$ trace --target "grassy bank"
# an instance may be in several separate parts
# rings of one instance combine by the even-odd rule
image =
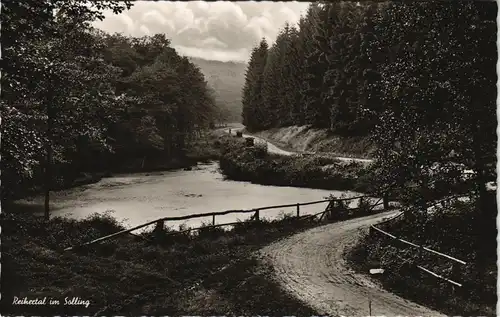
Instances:
[[[275,128],[268,130],[252,133],[257,136],[265,139],[285,150],[301,152],[327,152],[335,154],[337,156],[365,158],[370,158],[375,150],[374,145],[369,141],[367,137],[351,137],[335,135],[326,129],[318,129],[307,126],[289,126],[287,127]]]
[[[266,149],[259,145],[249,147],[245,146],[244,140],[240,138],[228,138],[223,138],[220,162],[220,168],[223,174],[231,180],[248,181],[255,183],[269,185],[303,187],[334,190],[351,190],[361,192],[371,191],[371,171],[362,164],[355,162],[344,162],[334,158],[322,157],[314,155],[306,156],[280,156],[267,153]]]
[[[399,221],[384,225],[383,229],[400,238],[423,245],[465,261],[466,265],[457,264],[457,270],[453,270],[451,261],[426,253],[419,259],[418,250],[390,240],[379,234],[364,237],[348,256],[351,265],[358,271],[365,274],[370,268],[381,267],[387,271],[377,278],[385,288],[403,297],[450,315],[473,316],[495,316],[497,298],[496,287],[497,268],[496,263],[496,230],[494,217],[489,221],[490,226],[481,228],[486,234],[479,238],[477,227],[477,212],[474,212],[472,202],[457,202],[450,207],[440,210],[424,219],[419,219],[405,216]],[[458,287],[434,277],[418,269],[416,264],[463,284],[463,287]],[[481,247],[486,247],[489,251],[480,255],[477,250]],[[496,203],[493,196],[489,206],[496,211]],[[477,265],[480,259],[484,265]]]
[[[315,222],[285,218],[280,221],[243,222],[235,227],[232,232],[211,228],[201,229],[198,234],[176,234],[159,238],[151,233],[124,236],[73,252],[62,252],[63,247],[82,243],[123,229],[111,216],[93,216],[81,221],[56,218],[47,223],[34,217],[2,214],[3,239],[2,244],[2,291],[1,308],[3,314],[81,314],[85,315],[158,314],[198,314],[251,315],[260,314],[281,315],[286,314],[313,315],[314,311],[284,293],[270,277],[270,269],[261,266],[253,256],[255,250],[270,242],[295,232],[314,226]],[[56,299],[60,301],[60,305],[22,306],[12,305],[14,297],[32,299],[39,298]],[[89,305],[63,305],[65,299],[77,298],[81,302],[89,301]]]

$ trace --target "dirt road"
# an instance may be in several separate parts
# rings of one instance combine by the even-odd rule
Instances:
[[[260,251],[261,259],[275,268],[275,277],[282,287],[313,308],[320,314],[358,316],[369,316],[369,301],[371,297],[371,315],[400,316],[446,316],[401,298],[384,290],[367,276],[356,273],[348,267],[344,258],[344,251],[353,246],[362,231],[368,231],[368,226],[380,222],[382,218],[396,215],[398,211],[392,211],[375,215],[326,225],[308,230],[277,242],[270,245]]]
[[[267,148],[269,153],[277,154],[286,156],[297,155],[301,153],[290,151],[284,150],[280,148],[268,141],[260,137],[254,135],[246,134],[242,134],[243,137],[250,137],[254,138],[254,142],[258,144],[267,144]],[[336,159],[347,162],[361,162],[359,163],[369,164],[374,161],[371,159],[356,158],[346,157],[335,157]],[[231,134],[235,135],[237,131],[240,131],[245,127],[241,126],[242,127],[225,128],[225,131],[229,133],[229,130],[231,130]],[[313,151],[309,154],[315,154]]]

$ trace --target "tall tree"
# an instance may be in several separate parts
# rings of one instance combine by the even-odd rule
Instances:
[[[342,3],[328,3],[325,8],[328,12],[328,24],[329,28],[327,45],[324,50],[328,66],[324,80],[325,88],[322,97],[324,103],[330,107],[330,130],[351,135],[359,133],[358,114],[361,104],[361,97],[358,88],[361,84],[363,73],[367,66],[366,60],[362,54],[361,47],[363,40],[363,10],[366,5],[355,4],[350,2]]]
[[[304,57],[305,55],[303,46],[305,43],[303,40],[304,26],[300,27],[305,23],[303,16],[299,22],[299,29],[292,27],[290,30],[290,35],[289,42],[287,46],[285,65],[288,75],[286,79],[287,90],[287,94],[289,105],[289,117],[290,121],[289,124],[294,125],[303,125],[305,121],[301,90],[304,80]]]
[[[243,89],[242,103],[243,107],[242,114],[243,120],[243,124],[250,129],[262,129],[263,116],[262,111],[264,102],[262,96],[262,88],[264,79],[263,75],[268,53],[268,45],[266,40],[262,39],[258,47],[253,49],[245,76],[245,83]]]
[[[112,75],[107,67],[101,68],[95,52],[96,47],[92,36],[89,36],[90,22],[103,18],[102,10],[110,9],[118,13],[131,6],[129,2],[119,3],[112,1],[103,1],[98,3],[82,4],[76,1],[4,1],[2,7],[5,19],[3,33],[5,53],[3,71],[6,79],[13,84],[3,92],[10,96],[5,102],[18,111],[9,111],[4,114],[22,113],[36,121],[40,130],[35,132],[45,144],[45,217],[49,218],[49,194],[53,180],[51,168],[54,155],[54,147],[61,146],[61,142],[68,142],[75,139],[76,135],[83,134],[95,140],[102,139],[102,128],[86,120],[98,113],[94,111],[90,112],[84,110],[90,104],[98,105],[102,100],[107,106],[112,99],[108,86],[97,84],[104,78]],[[32,106],[20,105],[28,99],[35,101]],[[65,133],[64,128],[72,125],[71,134]],[[78,114],[86,116],[84,120],[74,120]],[[2,151],[9,153],[10,143]],[[90,44],[90,47],[80,46],[81,42]],[[60,159],[65,155],[59,150],[55,154],[61,154]],[[17,55],[13,52],[25,52]],[[3,132],[14,132],[8,129]],[[40,122],[41,118],[45,123]]]
[[[495,18],[497,10],[495,2],[470,2],[448,4],[435,2],[394,3],[388,6],[376,25],[377,40],[374,44],[374,56],[380,60],[378,69],[381,77],[381,95],[386,111],[380,115],[380,122],[376,137],[382,169],[386,175],[400,176],[405,174],[406,178],[399,181],[410,191],[412,201],[418,200],[422,205],[434,196],[433,192],[450,190],[452,184],[460,181],[463,170],[474,169],[473,199],[477,198],[476,211],[479,219],[475,225],[479,237],[494,231],[491,226],[496,211],[487,204],[486,182],[496,179],[495,164],[496,120],[496,52],[495,45],[496,33]],[[484,241],[493,241],[483,237],[477,248],[485,259],[488,246]],[[436,187],[440,180],[446,180],[446,187]],[[382,53],[377,47],[385,48]]]
[[[49,216],[50,191],[56,186],[68,184],[82,173],[113,169],[136,157],[157,157],[167,149],[177,156],[181,156],[196,132],[209,126],[216,112],[214,99],[200,70],[170,47],[170,41],[163,34],[135,39],[116,35],[108,35],[91,28],[91,21],[104,18],[101,10],[110,9],[118,13],[131,6],[129,2],[106,1],[83,3],[77,1],[3,1],[2,6],[4,15],[3,44],[4,51],[3,76],[8,84],[3,89],[0,111],[2,118],[2,180],[10,185],[1,192],[3,202],[26,194],[43,186],[45,194],[45,215]]]
[[[324,52],[328,43],[329,37],[329,32],[331,27],[328,20],[328,8],[323,4],[315,4],[311,4],[306,15],[306,19],[312,26],[312,31],[311,38],[306,40],[310,43],[310,47],[306,50],[305,61],[305,71],[303,91],[303,99],[305,106],[305,122],[319,128],[328,128],[330,124],[329,106],[324,103],[321,97],[324,89],[323,81],[326,74],[327,66],[327,61]]]
[[[290,112],[289,107],[290,93],[287,89],[287,83],[290,79],[290,68],[286,61],[287,55],[287,50],[290,43],[290,36],[291,28],[287,23],[284,28],[279,33],[275,42],[269,50],[264,71],[264,79],[262,92],[264,99],[264,108],[262,109],[265,114],[265,128],[286,125],[289,121]]]

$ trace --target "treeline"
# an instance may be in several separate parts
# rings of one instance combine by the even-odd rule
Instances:
[[[374,16],[388,6],[377,2],[362,2],[358,4],[354,2],[311,3],[306,14],[301,18],[297,26],[286,24],[271,46],[264,40],[253,50],[246,73],[246,80],[243,92],[243,115],[244,123],[249,129],[258,130],[281,126],[308,124],[318,128],[327,128],[333,131],[351,134],[366,134],[372,123],[362,110],[365,106],[375,104],[369,97],[369,79],[374,77],[374,63],[370,59],[368,46],[374,39]]]
[[[246,73],[246,80],[243,92],[243,122],[249,130],[260,130],[289,125],[311,125],[317,128],[325,128],[339,135],[361,135],[372,139],[377,148],[375,168],[378,172],[378,186],[391,186],[406,191],[403,199],[410,205],[423,206],[434,197],[444,196],[464,188],[464,169],[472,170],[467,192],[472,196],[478,217],[475,226],[479,235],[495,227],[487,227],[494,223],[495,209],[488,204],[486,182],[496,181],[496,70],[497,54],[496,45],[497,31],[496,22],[497,6],[495,2],[477,1],[444,2],[440,1],[344,2],[312,3],[297,26],[285,25],[271,46],[264,40],[253,50]]]
[[[426,184],[449,179],[455,180],[461,175],[456,170],[470,168],[476,172],[476,190],[483,191],[486,181],[493,180],[496,142],[496,17],[497,7],[495,2],[464,1],[453,3],[435,1],[395,2],[364,1],[360,2],[338,1],[311,4],[297,26],[285,25],[271,46],[264,39],[253,49],[247,70],[243,96],[243,122],[249,130],[260,130],[289,125],[311,125],[317,128],[325,128],[339,135],[361,135],[371,138],[378,147],[378,163],[383,165],[382,181],[388,184],[397,180],[401,185],[409,180]],[[427,169],[433,172],[421,173]]]
[[[357,135],[371,135],[376,125],[383,120],[385,111],[400,112],[403,108],[416,110],[427,117],[424,121],[433,125],[439,116],[451,119],[446,113],[452,112],[458,115],[460,109],[478,109],[474,103],[481,104],[487,115],[494,114],[495,91],[492,86],[496,80],[495,68],[496,52],[494,48],[496,3],[492,2],[463,1],[451,4],[434,1],[411,2],[349,1],[312,3],[297,26],[285,25],[272,45],[263,40],[252,52],[246,74],[246,80],[243,92],[243,122],[251,131],[291,125],[311,125],[317,128],[326,128],[338,134]]]
[[[136,38],[106,34],[93,28],[91,22],[105,17],[101,13],[106,9],[119,13],[131,7],[131,2],[97,1],[85,4],[78,1],[18,0],[2,1],[2,46],[3,50],[1,115],[2,119],[1,139],[2,198],[14,198],[45,184],[46,191],[79,176],[81,172],[114,170],[132,159],[153,157],[163,160],[183,156],[190,140],[214,121],[217,113],[212,90],[208,88],[202,72],[185,57],[179,55],[164,35]]]

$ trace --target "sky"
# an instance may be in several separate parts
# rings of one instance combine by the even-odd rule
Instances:
[[[105,13],[106,18],[102,21],[95,22],[94,26],[108,33],[122,33],[126,35],[135,36],[153,35],[159,33],[164,33],[172,41],[172,45],[180,54],[188,56],[202,58],[210,60],[247,62],[252,49],[264,37],[270,44],[274,41],[279,30],[287,21],[292,24],[297,23],[301,15],[305,13],[308,3],[302,2],[256,2],[252,1],[238,2],[219,1],[215,2],[194,1],[188,2],[154,1],[136,1],[130,10],[118,15],[109,12]]]

